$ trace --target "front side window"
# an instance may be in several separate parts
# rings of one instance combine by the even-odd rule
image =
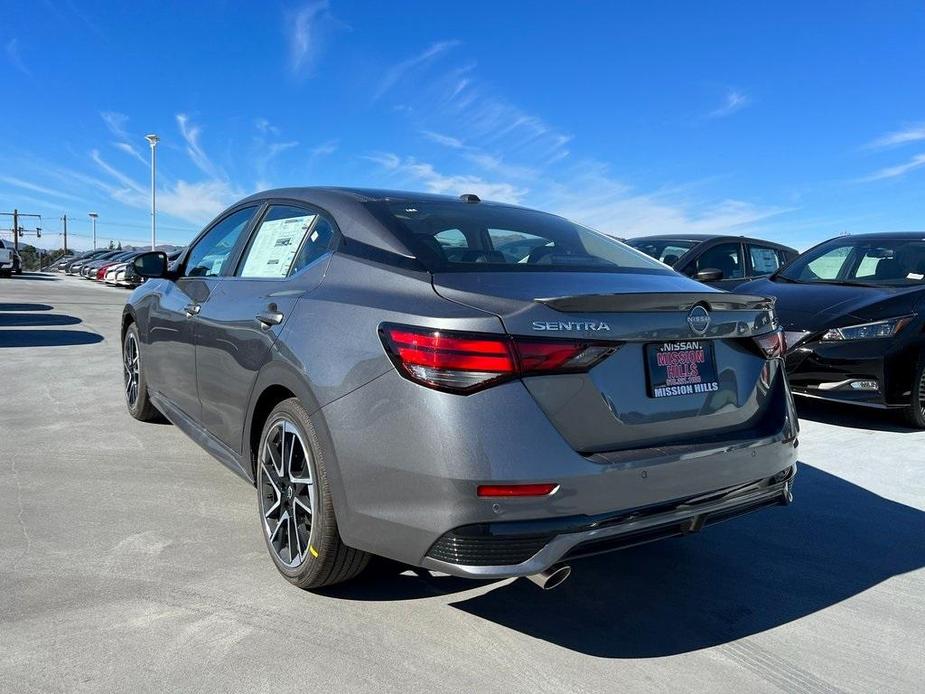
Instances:
[[[671,273],[662,264],[612,238],[578,225],[558,216],[532,210],[501,205],[434,200],[420,201],[389,200],[367,204],[370,211],[410,248],[430,272],[472,272],[583,271],[618,272],[630,270],[654,273]]]
[[[257,207],[248,207],[237,211],[227,216],[212,227],[196,244],[192,249],[186,262],[184,275],[190,277],[215,277],[220,276],[227,263],[236,244],[242,233],[247,227]]]
[[[780,273],[781,277],[794,282],[846,284],[892,285],[897,286],[920,285],[925,283],[925,239],[882,238],[878,239],[861,239],[839,238],[821,245],[798,258]]]
[[[754,276],[767,276],[777,271],[781,264],[781,260],[777,250],[773,248],[749,244],[749,254]]]
[[[307,209],[284,205],[272,205],[261,221],[245,252],[239,276],[247,278],[282,278],[288,276],[295,259],[318,215]]]
[[[723,274],[721,279],[740,279],[745,276],[741,254],[740,244],[736,242],[718,244],[707,250],[694,261],[694,274],[707,270],[720,270]]]

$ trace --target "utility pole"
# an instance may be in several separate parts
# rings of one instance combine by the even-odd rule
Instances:
[[[67,216],[66,214],[62,217],[63,225],[63,243],[64,255],[67,256]]]
[[[18,209],[14,209],[13,214],[13,230],[14,250],[18,253],[18,219],[19,215],[18,213]]]

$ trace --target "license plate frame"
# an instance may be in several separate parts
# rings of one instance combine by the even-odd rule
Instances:
[[[650,398],[659,399],[705,394],[717,391],[719,387],[714,344],[712,340],[670,340],[645,345],[644,354],[647,382],[647,393]]]

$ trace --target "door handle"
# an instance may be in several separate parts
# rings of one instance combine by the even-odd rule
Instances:
[[[201,309],[201,305],[196,303],[192,303],[184,307],[184,311],[187,317],[187,318],[191,318],[199,314]]]
[[[284,314],[280,312],[271,310],[267,310],[267,311],[257,314],[256,319],[261,325],[262,329],[267,329],[273,326],[278,325],[283,321]]]

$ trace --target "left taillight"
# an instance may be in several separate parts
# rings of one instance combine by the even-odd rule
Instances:
[[[786,351],[786,340],[783,331],[779,328],[774,331],[753,337],[753,339],[767,358],[771,359],[783,356]]]
[[[404,325],[384,324],[378,329],[383,345],[399,372],[408,379],[431,388],[456,393],[471,393],[513,378],[529,375],[582,372],[589,369],[614,351],[620,345],[577,340],[538,340],[497,334],[448,331]]]

